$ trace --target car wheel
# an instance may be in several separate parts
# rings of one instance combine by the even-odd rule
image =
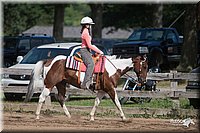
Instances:
[[[200,99],[194,98],[189,98],[190,104],[192,106],[196,109],[200,109],[200,102],[199,101]]]
[[[153,51],[150,55],[151,55],[150,58],[150,62],[152,62],[151,67],[158,66],[159,67],[162,63],[163,65],[164,60],[162,54],[161,53],[157,51]]]

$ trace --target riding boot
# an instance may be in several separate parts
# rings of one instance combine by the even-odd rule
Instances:
[[[95,86],[92,84],[94,83],[88,82],[86,84],[86,89],[93,92],[93,93],[97,93],[93,90],[95,90]]]
[[[93,90],[95,90],[95,87],[92,83],[88,82],[84,85],[82,82],[81,87],[81,89],[86,89],[90,92],[93,93],[97,93]]]

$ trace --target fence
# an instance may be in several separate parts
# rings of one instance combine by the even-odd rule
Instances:
[[[148,73],[147,75],[147,79],[155,80],[159,81],[163,81],[168,80],[170,81],[170,87],[169,85],[170,90],[166,91],[141,91],[123,90],[125,91],[119,90],[122,88],[117,88],[117,91],[119,96],[130,97],[147,97],[162,98],[167,97],[174,98],[178,98],[182,97],[187,98],[199,98],[199,91],[195,90],[185,91],[185,89],[177,89],[178,85],[178,81],[181,80],[199,81],[200,77],[200,74],[198,73],[183,73],[175,71],[170,71],[170,73]],[[17,69],[3,68],[2,71],[3,74],[23,75],[29,75],[31,74],[31,70],[29,69]],[[1,86],[3,87],[3,91],[9,93],[26,93],[27,91],[27,86]],[[67,92],[72,95],[91,95],[89,92],[84,90],[78,89],[75,87],[71,86],[70,88],[67,88]],[[135,73],[133,72],[128,72],[128,76],[129,75],[133,77],[136,77]],[[35,92],[40,93],[43,88],[37,88],[35,91]],[[53,92],[57,94],[56,89],[53,89]],[[121,77],[124,78],[126,77]]]
[[[148,73],[147,78],[148,79],[160,81],[170,81],[170,85],[168,90],[163,92],[161,88],[161,91],[154,91],[156,92],[148,91],[141,91],[123,90],[125,91],[119,90],[123,88],[117,88],[117,90],[118,96],[131,97],[143,97],[160,98],[164,98],[168,97],[171,98],[174,103],[172,109],[165,109],[137,108],[125,108],[125,112],[131,111],[128,113],[133,114],[145,114],[156,115],[160,115],[179,114],[189,116],[187,115],[194,117],[198,116],[198,114],[199,110],[182,109],[178,108],[180,107],[179,98],[199,98],[200,94],[200,92],[195,90],[186,91],[185,87],[180,89],[178,89],[178,81],[181,80],[199,81],[200,77],[200,74],[194,73],[182,73],[174,71],[169,72],[171,73]],[[3,87],[3,91],[7,93],[26,93],[27,91],[27,86],[1,86]],[[24,75],[29,75],[31,74],[31,70],[27,69],[13,69],[6,68],[2,69],[3,74]],[[70,88],[67,88],[67,93],[71,95],[91,96],[92,94],[85,90],[79,89],[75,88],[77,87],[70,86]],[[55,105],[51,105],[51,98],[49,95],[45,101],[46,109],[50,109],[54,108]],[[43,88],[37,88],[34,93],[39,93],[41,92]],[[129,71],[128,75],[133,76],[131,77],[136,77],[135,73]],[[21,105],[16,107],[21,109],[22,105],[24,110],[24,103]],[[57,90],[53,89],[53,93],[57,94]],[[31,106],[27,106],[28,110]],[[4,106],[7,107],[6,103]],[[121,78],[125,78],[127,77],[123,77]],[[81,108],[81,110],[83,109],[85,108]],[[73,108],[75,107],[70,107]]]

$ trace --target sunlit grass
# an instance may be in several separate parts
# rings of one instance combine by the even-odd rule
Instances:
[[[123,104],[122,107],[132,107],[149,108],[172,108],[174,103],[173,102],[170,98],[163,98],[155,99],[153,98],[150,102],[136,103],[135,103],[132,101],[127,101],[127,103]],[[84,99],[83,97],[78,100],[77,99],[76,97],[72,97],[71,100],[66,102],[66,105],[71,106],[93,106],[95,101],[94,97],[86,98]],[[186,98],[181,98],[180,100],[179,98],[180,104],[180,108],[186,109],[190,108],[189,100]],[[102,100],[99,106],[102,107],[102,106],[109,107],[115,107],[115,106],[111,99],[102,99]],[[58,102],[53,102],[54,104],[58,104]]]

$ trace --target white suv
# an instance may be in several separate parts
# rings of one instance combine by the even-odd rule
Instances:
[[[19,69],[19,73],[17,74],[12,74],[4,73],[1,82],[1,84],[3,88],[5,98],[8,100],[21,100],[23,96],[25,96],[28,84],[29,84],[30,80],[30,74],[20,74],[20,70],[22,69],[24,70],[29,69],[33,69],[36,63],[40,60],[51,58],[52,58],[58,55],[64,55],[68,56],[72,55],[81,49],[80,43],[52,43],[54,44],[49,44],[36,47],[32,49],[23,57],[18,57],[18,59],[20,59],[19,63],[8,68],[12,70],[16,69],[15,70],[15,71]]]

